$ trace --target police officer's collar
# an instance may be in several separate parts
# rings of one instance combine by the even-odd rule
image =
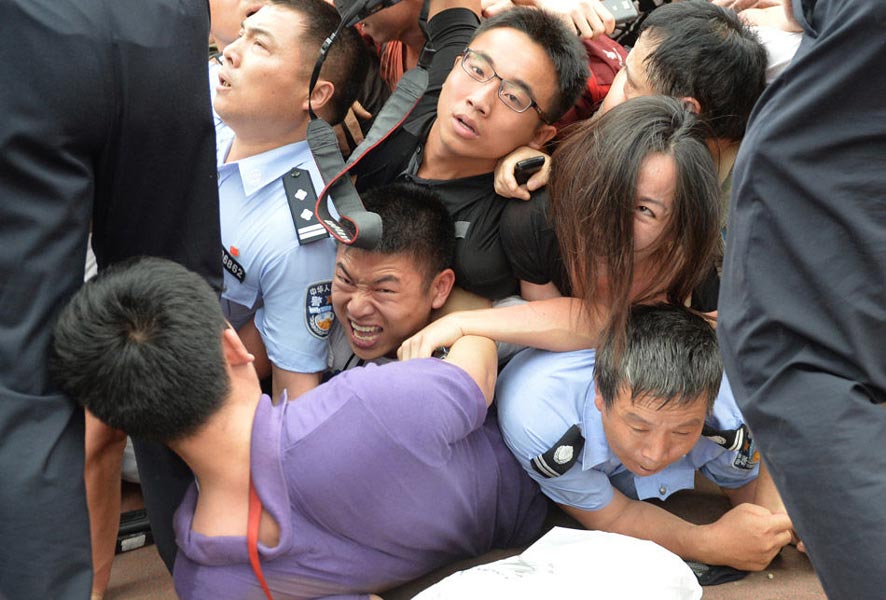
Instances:
[[[611,451],[603,429],[601,411],[597,408],[594,400],[596,391],[594,379],[592,379],[588,387],[585,401],[583,418],[584,432],[586,440],[582,456],[582,469],[587,470],[609,463],[621,463],[617,456]]]
[[[243,188],[244,197],[250,196],[272,182],[279,179],[294,167],[302,168],[312,172],[316,170],[310,150],[306,141],[299,141],[276,148],[223,165],[222,152],[219,153],[220,159],[219,170],[220,174],[224,171],[235,168],[239,173]],[[231,144],[229,142],[223,156],[227,156]]]

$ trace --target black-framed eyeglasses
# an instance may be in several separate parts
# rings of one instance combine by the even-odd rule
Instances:
[[[494,69],[486,57],[468,47],[464,51],[461,56],[461,67],[471,78],[480,83],[485,83],[497,78],[500,82],[497,95],[506,106],[517,113],[522,113],[533,107],[540,119],[548,125],[552,124],[538,104],[531,96],[528,90],[522,85],[502,78]]]

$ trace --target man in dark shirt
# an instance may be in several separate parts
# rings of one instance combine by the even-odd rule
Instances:
[[[533,9],[517,8],[484,22],[478,30],[480,3],[469,0],[435,1],[430,4],[428,29],[430,40],[436,52],[429,71],[428,89],[405,123],[357,165],[358,189],[363,191],[401,178],[431,188],[440,195],[456,223],[456,284],[476,294],[494,300],[516,293],[519,288],[499,239],[499,220],[507,201],[494,193],[493,172],[496,161],[522,145],[539,148],[557,133],[553,124],[578,99],[588,75],[586,55],[575,34],[569,31],[558,18]]]

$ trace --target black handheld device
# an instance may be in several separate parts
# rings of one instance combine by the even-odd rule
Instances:
[[[601,0],[606,9],[612,14],[615,19],[616,24],[622,24],[635,19],[638,17],[638,12],[632,0]]]
[[[514,171],[514,176],[519,186],[525,184],[532,175],[542,168],[544,164],[545,158],[544,156],[537,156],[519,161],[515,166]]]

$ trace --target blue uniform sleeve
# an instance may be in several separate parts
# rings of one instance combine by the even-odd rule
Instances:
[[[260,282],[263,298],[263,306],[256,311],[255,324],[264,341],[270,361],[280,369],[294,372],[309,373],[324,371],[327,363],[327,338],[334,318],[332,310],[330,295],[335,256],[335,247],[332,240],[326,239],[301,246],[294,242],[273,261],[264,266],[260,276]]]
[[[515,357],[503,371],[498,382],[496,393],[499,421],[505,443],[531,478],[538,482],[543,493],[556,502],[585,510],[599,510],[608,505],[613,498],[613,488],[606,473],[592,468],[584,469],[581,456],[565,474],[547,479],[532,468],[531,459],[549,450],[571,426],[581,422],[582,409],[587,398],[593,364],[593,351],[570,353],[550,353],[529,349]],[[582,424],[583,434],[587,437],[589,433]]]
[[[713,447],[712,457],[699,467],[699,471],[719,486],[730,489],[740,487],[756,479],[759,473],[759,455],[752,435],[749,431],[741,448],[731,451],[721,448],[706,440],[701,440],[698,444]],[[724,374],[718,396],[715,401],[713,413],[709,421],[714,427],[731,430],[737,429],[744,424],[744,419],[735,401],[727,376]]]

